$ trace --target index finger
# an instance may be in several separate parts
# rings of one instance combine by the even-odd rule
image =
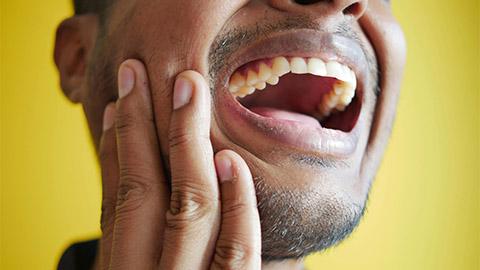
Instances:
[[[164,246],[161,263],[161,269],[207,269],[213,254],[215,243],[219,228],[219,201],[218,186],[213,157],[213,151],[210,139],[210,95],[208,86],[202,75],[193,71],[187,71],[178,75],[174,89],[173,110],[169,131],[169,146],[171,174],[171,197],[170,208],[167,214]],[[185,256],[177,256],[180,249]]]

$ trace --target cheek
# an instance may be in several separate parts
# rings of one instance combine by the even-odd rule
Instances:
[[[383,77],[387,76],[389,80],[393,80],[395,83],[399,83],[405,63],[406,53],[406,43],[403,31],[391,12],[390,7],[382,0],[369,1],[369,7],[365,15],[360,21],[361,27],[368,37],[375,51]]]
[[[86,92],[85,100],[82,101],[82,106],[86,116],[89,127],[96,149],[98,149],[102,132],[103,116],[104,110],[107,104],[115,101],[117,96],[116,79],[116,72],[111,69],[111,65],[110,58],[94,58],[93,60],[88,68],[85,93]]]
[[[168,130],[172,108],[172,94],[175,76],[185,70],[195,70],[208,77],[208,55],[210,47],[215,38],[232,15],[244,4],[240,1],[204,0],[201,5],[196,1],[150,1],[144,0],[137,3],[127,12],[116,14],[118,18],[118,30],[114,31],[114,35],[120,40],[124,47],[120,49],[117,66],[125,59],[133,57],[139,59],[145,63],[149,78],[155,117],[161,144],[162,153],[166,156],[168,152]]]
[[[368,183],[374,178],[387,144],[394,118],[403,74],[403,69],[405,64],[406,50],[405,38],[401,29],[391,13],[390,8],[384,1],[378,0],[371,0],[365,14],[360,20],[360,24],[376,54],[380,76],[379,80],[381,92],[375,106],[375,111],[366,152],[365,157],[362,161],[361,180],[363,184],[358,188],[366,187]]]
[[[134,55],[144,58],[148,64],[152,62],[164,66],[163,73],[170,77],[185,69],[193,69],[208,76],[208,66],[207,60],[210,47],[215,38],[233,15],[242,5],[242,1],[202,0],[200,5],[197,0],[183,1],[154,1],[144,0],[135,5],[129,14],[124,14],[127,22],[122,32],[128,34],[124,55]]]

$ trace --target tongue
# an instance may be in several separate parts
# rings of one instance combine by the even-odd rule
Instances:
[[[269,107],[253,107],[248,109],[251,111],[262,116],[282,120],[286,120],[291,121],[298,122],[312,126],[320,126],[319,121],[313,117],[303,114],[275,108]]]

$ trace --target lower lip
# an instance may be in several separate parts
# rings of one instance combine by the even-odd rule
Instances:
[[[226,90],[218,92],[216,107],[220,116],[218,119],[226,129],[227,135],[245,146],[261,143],[262,147],[266,145],[273,145],[277,148],[279,144],[287,148],[294,150],[308,153],[312,155],[327,156],[345,158],[351,155],[355,152],[358,140],[358,131],[357,126],[349,133],[337,130],[324,128],[317,124],[313,124],[301,121],[293,121],[262,116],[251,111],[244,107]],[[249,133],[254,136],[244,136]]]

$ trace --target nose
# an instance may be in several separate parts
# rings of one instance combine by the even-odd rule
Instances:
[[[357,19],[361,17],[364,13],[368,5],[368,0],[270,0],[270,5],[275,8],[280,10],[292,12],[303,12],[320,14],[329,15],[338,15],[351,16]]]

